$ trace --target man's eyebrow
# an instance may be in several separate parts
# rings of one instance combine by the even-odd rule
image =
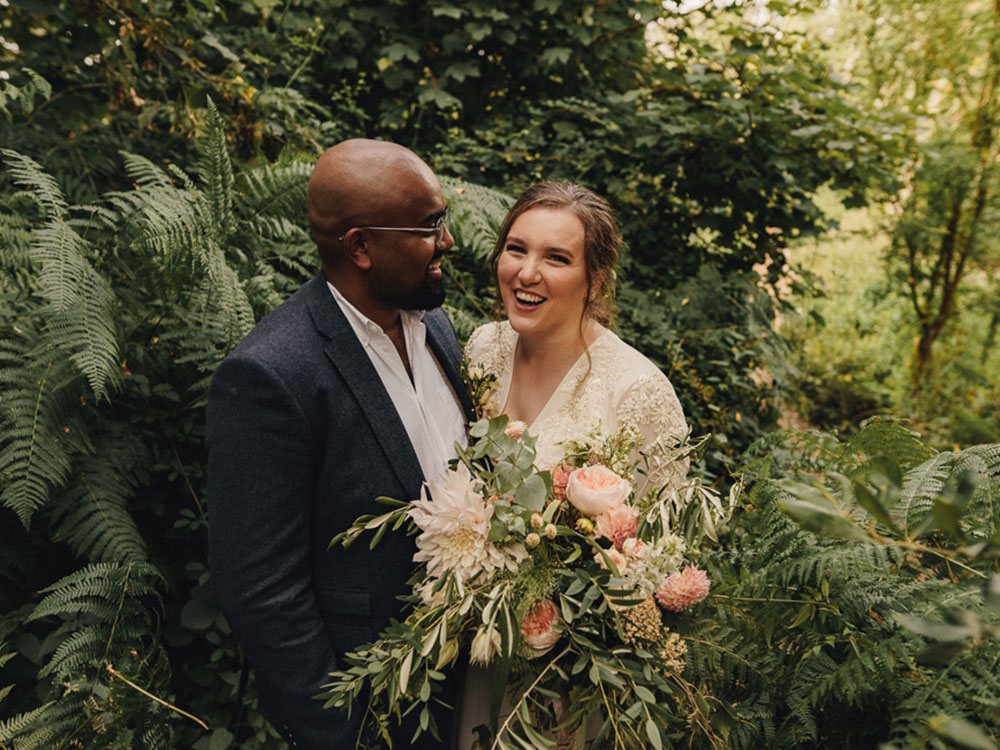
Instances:
[[[448,210],[446,205],[445,208],[431,213],[421,221],[422,224],[429,222],[433,223],[440,219]]]

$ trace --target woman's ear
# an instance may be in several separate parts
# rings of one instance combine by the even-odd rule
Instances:
[[[368,252],[364,237],[364,232],[359,228],[352,228],[344,235],[344,244],[349,258],[354,265],[363,270],[369,270],[372,265],[372,260]]]
[[[608,275],[606,271],[601,271],[594,275],[590,285],[589,295],[588,298],[590,302],[595,302],[605,285]]]

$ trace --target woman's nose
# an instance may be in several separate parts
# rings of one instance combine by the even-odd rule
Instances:
[[[539,265],[537,261],[529,256],[525,258],[519,270],[518,277],[522,284],[531,284],[536,282],[540,279]]]

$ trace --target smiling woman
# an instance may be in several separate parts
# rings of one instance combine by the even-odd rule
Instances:
[[[572,183],[544,182],[532,186],[519,197],[501,227],[492,258],[498,292],[495,312],[507,319],[479,327],[465,347],[469,362],[497,378],[497,402],[505,415],[528,424],[528,431],[537,439],[535,465],[551,470],[564,461],[570,443],[598,433],[609,437],[623,430],[638,437],[639,446],[630,457],[645,473],[634,478],[639,498],[652,486],[678,490],[687,472],[688,460],[679,446],[688,433],[680,403],[668,379],[645,357],[609,330],[613,306],[615,270],[622,241],[611,205],[590,190]],[[461,739],[471,739],[473,728],[487,719],[492,675],[474,667],[469,674],[461,715]]]

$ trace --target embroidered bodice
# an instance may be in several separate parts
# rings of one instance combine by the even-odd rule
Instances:
[[[683,481],[688,468],[687,458],[676,459],[671,449],[687,436],[687,426],[681,406],[669,381],[653,363],[610,331],[605,331],[590,346],[587,353],[583,354],[569,370],[528,430],[539,439],[536,444],[536,466],[549,468],[564,458],[565,450],[561,445],[564,441],[582,438],[595,428],[607,435],[616,432],[624,423],[636,427],[644,439],[642,453],[649,458],[649,481],[656,486],[676,485]],[[465,348],[470,364],[479,366],[497,378],[497,402],[502,410],[509,394],[515,351],[518,335],[506,320],[482,326],[474,331]]]

